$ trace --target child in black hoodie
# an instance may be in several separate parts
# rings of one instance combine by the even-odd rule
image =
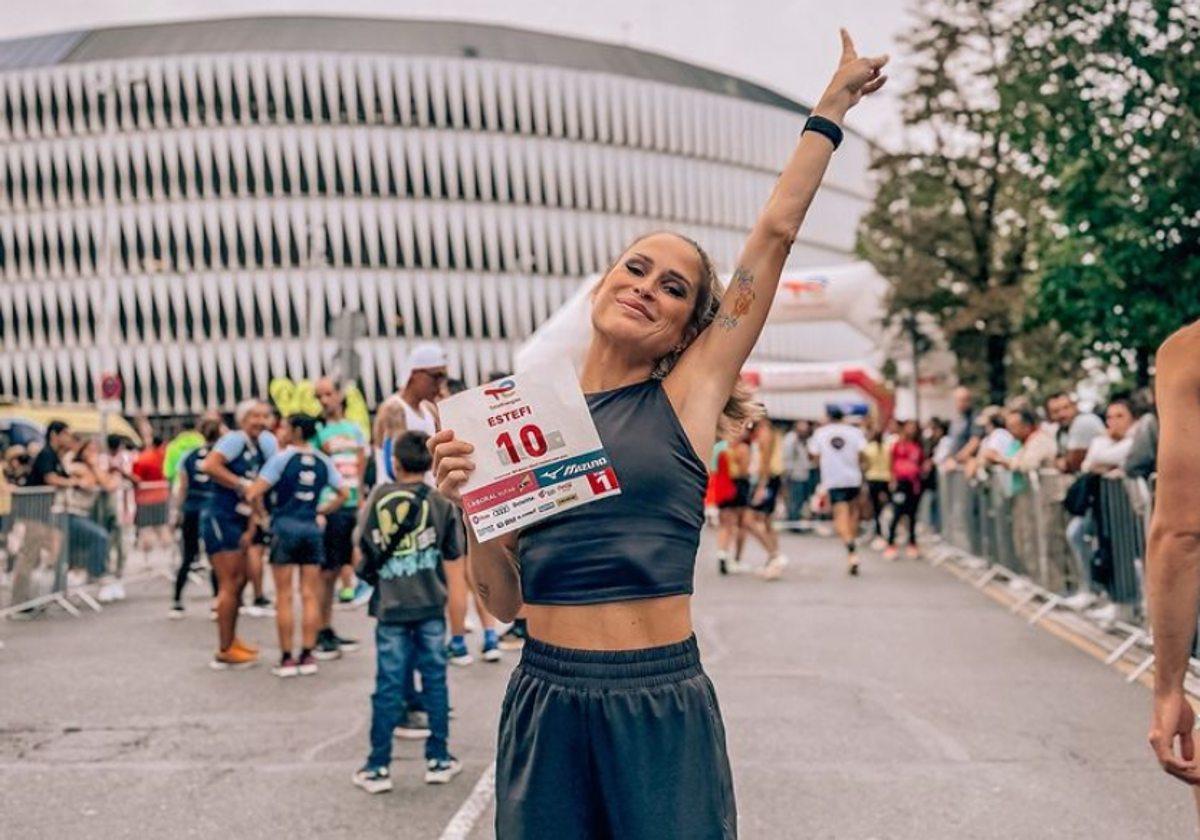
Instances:
[[[362,508],[358,530],[361,560],[357,576],[375,588],[369,606],[369,614],[376,619],[377,672],[375,692],[372,697],[371,751],[366,763],[352,778],[355,785],[373,794],[392,790],[390,771],[393,733],[404,708],[405,676],[415,667],[421,676],[422,694],[429,717],[431,734],[426,743],[426,784],[448,783],[463,767],[448,751],[448,700],[445,614],[447,595],[444,562],[461,562],[465,551],[465,530],[457,508],[423,482],[432,461],[425,432],[408,431],[396,438],[394,451],[397,481],[377,486]]]

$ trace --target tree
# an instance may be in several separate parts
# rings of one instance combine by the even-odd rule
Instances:
[[[904,95],[905,151],[878,151],[872,165],[880,185],[872,208],[863,219],[858,248],[894,286],[888,307],[893,318],[914,312],[931,314],[959,359],[961,380],[971,385],[985,385],[992,402],[1002,402],[1007,394],[1015,343],[1023,331],[1023,310],[1033,271],[1033,247],[1040,222],[1039,186],[1018,167],[1009,136],[1010,124],[998,94],[1014,70],[1007,57],[1023,5],[1005,0],[924,0],[918,5],[916,26],[902,41],[914,56],[915,84]]]
[[[1092,356],[1136,373],[1138,384],[1147,385],[1154,351],[1171,332],[1200,316],[1200,53],[1200,4],[1193,0],[1062,0],[1032,5],[1022,24],[1024,38],[1010,52],[1012,68],[1001,93],[1014,119],[1013,140],[1027,162],[1026,170],[1051,197],[1052,224],[1045,226],[1040,244],[1040,282],[1031,302],[1032,320],[1073,335]]]

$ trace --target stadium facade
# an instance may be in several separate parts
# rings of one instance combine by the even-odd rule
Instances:
[[[264,394],[272,378],[315,379],[335,365],[339,330],[352,329],[366,401],[372,406],[395,387],[411,342],[438,339],[450,352],[452,372],[474,384],[492,370],[509,368],[516,347],[578,287],[579,279],[602,271],[632,237],[667,226],[702,241],[727,271],[807,116],[807,107],[742,79],[633,49],[501,27],[441,22],[288,17],[229,19],[70,32],[0,44],[0,394],[46,402],[92,402],[102,370],[117,370],[125,383],[125,409],[178,416]],[[851,261],[855,226],[869,199],[867,142],[850,132],[794,250],[794,267]],[[767,336],[778,357],[789,357],[784,336]],[[351,310],[364,313],[356,322],[338,318]]]

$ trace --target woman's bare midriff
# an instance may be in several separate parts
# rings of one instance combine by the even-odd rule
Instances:
[[[689,595],[664,597],[602,604],[564,606],[527,604],[524,609],[529,635],[538,640],[561,647],[590,650],[634,650],[667,645],[686,640],[692,633]]]

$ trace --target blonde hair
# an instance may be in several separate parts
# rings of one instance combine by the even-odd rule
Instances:
[[[670,235],[684,241],[694,249],[700,261],[702,276],[698,285],[695,305],[688,323],[684,339],[678,347],[656,361],[652,376],[658,380],[668,376],[688,348],[715,320],[720,308],[725,289],[718,276],[711,258],[698,242],[675,231],[653,231],[637,238],[621,251],[622,255],[638,243],[657,235]],[[752,388],[740,377],[735,382],[730,395],[718,420],[717,433],[719,438],[737,434],[749,423],[765,415],[765,408],[754,400]],[[620,256],[605,273],[597,287],[602,285],[619,261]]]

